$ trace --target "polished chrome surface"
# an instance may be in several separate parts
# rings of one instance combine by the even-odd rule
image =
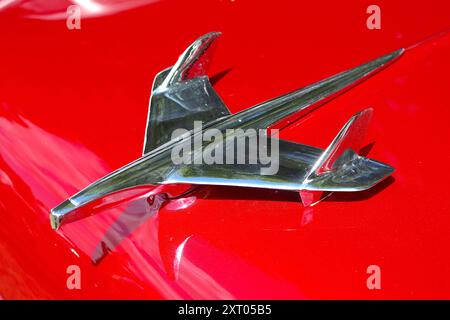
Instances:
[[[209,60],[208,50],[220,33],[214,32],[205,35],[196,40],[180,57],[174,66],[159,73],[155,78],[152,90],[144,146],[144,155],[160,145],[171,140],[171,134],[176,129],[182,128],[192,130],[194,121],[208,122],[212,119],[218,119],[231,114],[228,109],[212,87],[206,74],[206,70]]]
[[[162,183],[181,183],[237,186],[286,190],[355,191],[368,189],[385,178],[393,172],[393,168],[388,165],[357,155],[364,132],[368,126],[372,109],[366,109],[353,116],[344,126],[330,145],[326,150],[316,148],[279,139],[279,171],[272,175],[260,175],[262,164],[244,164],[220,165],[194,164],[175,166]],[[251,155],[251,148],[258,148],[257,144],[249,144],[249,151]],[[215,146],[226,144],[223,142],[218,142]]]
[[[190,144],[201,132],[196,132],[192,129],[194,120],[204,121],[203,130],[214,127],[222,133],[229,129],[266,129],[288,116],[295,114],[301,116],[315,109],[331,97],[356,84],[404,53],[401,49],[321,81],[231,115],[228,110],[212,87],[205,73],[205,69],[208,59],[207,50],[219,34],[211,33],[198,39],[182,54],[174,66],[158,74],[155,79],[152,94],[143,156],[135,161],[98,180],[54,208],[50,215],[52,227],[56,229],[62,224],[84,217],[77,210],[83,206],[111,194],[138,186],[147,185],[181,183],[239,186],[291,190],[355,191],[369,188],[389,175],[393,169],[388,165],[357,155],[358,147],[371,114],[371,109],[365,110],[352,117],[329,147],[325,151],[320,149],[279,139],[279,171],[273,175],[260,175],[261,164],[205,164],[175,165],[171,158],[172,149],[183,144]],[[205,142],[200,146],[228,148],[222,141]],[[170,136],[173,130],[178,128],[190,129],[189,135]],[[192,144],[194,154],[196,146]]]

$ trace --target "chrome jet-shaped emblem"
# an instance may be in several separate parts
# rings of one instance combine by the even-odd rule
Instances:
[[[227,129],[256,129],[260,136],[260,129],[266,129],[294,113],[300,117],[310,112],[328,100],[376,72],[403,54],[402,49],[295,91],[262,103],[232,115],[211,85],[205,70],[209,60],[208,50],[220,33],[209,33],[196,40],[180,57],[175,65],[157,74],[152,88],[143,155],[138,159],[96,181],[51,210],[51,225],[55,230],[65,223],[76,220],[84,216],[77,213],[79,209],[99,199],[139,186],[180,184],[199,185],[221,185],[289,190],[299,192],[303,205],[311,205],[316,194],[326,191],[358,191],[370,188],[391,174],[394,168],[386,164],[358,155],[373,109],[365,109],[352,117],[325,150],[279,139],[279,171],[272,175],[260,175],[261,164],[221,164],[189,163],[175,164],[170,157],[174,147],[191,142],[194,137],[203,133],[194,131],[194,121],[203,121],[203,130],[215,128],[223,132]],[[178,128],[186,128],[190,133],[173,137],[173,132]],[[215,140],[207,143],[210,147],[224,142]],[[199,147],[193,145],[192,153]]]

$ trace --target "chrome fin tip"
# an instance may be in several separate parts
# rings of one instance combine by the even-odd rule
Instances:
[[[405,50],[404,48],[401,48],[394,51],[384,55],[374,60],[372,60],[372,62],[381,61],[381,65],[385,65],[393,63],[393,62],[399,58],[404,54]]]
[[[202,57],[211,50],[209,49],[213,43],[221,34],[220,32],[210,32],[198,38],[182,53],[162,84],[163,87],[168,87],[176,83],[192,78],[203,75],[205,75],[208,61],[202,61]]]
[[[317,176],[324,172],[336,170],[336,166],[341,166],[355,158],[364,140],[368,126],[370,122],[373,112],[373,108],[368,108],[359,112],[351,117],[342,128],[330,144],[324,151],[311,168],[311,169],[305,180],[306,183],[315,176]],[[349,148],[351,148],[352,152],[348,152]],[[344,155],[347,158],[343,158]]]
[[[177,129],[182,128],[192,130],[194,121],[202,121],[206,123],[213,119],[217,119],[232,114],[212,86],[207,75],[207,69],[211,59],[211,49],[213,43],[221,33],[217,32],[211,32],[195,40],[179,57],[174,65],[158,73],[154,78],[147,117],[143,149],[143,156],[172,139],[172,133]]]
[[[369,189],[383,180],[393,173],[394,168],[387,164],[380,162],[358,155],[358,153],[363,143],[373,112],[373,108],[367,108],[357,113],[349,119],[332,142],[325,150],[312,167],[310,172],[304,181],[305,190],[314,191],[361,191]]]
[[[396,50],[392,53],[396,56],[401,56],[403,53],[404,55],[405,49],[406,48],[401,48]]]

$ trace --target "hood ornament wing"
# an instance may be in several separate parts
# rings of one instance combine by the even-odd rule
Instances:
[[[153,85],[142,157],[96,181],[51,210],[50,217],[52,228],[57,229],[63,224],[87,216],[80,209],[95,201],[124,190],[145,185],[167,185],[177,183],[239,186],[299,191],[304,205],[311,205],[311,193],[327,191],[356,191],[368,189],[390,175],[394,170],[389,165],[358,155],[373,109],[366,109],[353,116],[344,126],[330,145],[324,150],[267,136],[267,140],[276,139],[279,144],[279,170],[271,175],[261,175],[261,164],[243,164],[235,161],[230,164],[217,164],[193,163],[175,164],[170,157],[173,149],[188,144],[194,154],[199,147],[204,147],[204,142],[197,145],[192,142],[206,130],[213,128],[223,132],[231,129],[238,130],[255,129],[255,139],[263,135],[258,129],[266,129],[293,114],[301,116],[312,111],[330,99],[375,73],[392,62],[403,53],[401,49],[313,84],[233,114],[228,109],[213,88],[206,74],[206,69],[209,59],[209,49],[220,34],[214,32],[202,36],[189,46],[174,65],[156,75]],[[223,141],[207,142],[209,148],[226,147]],[[201,131],[195,129],[195,120],[204,122]],[[187,129],[178,134],[174,134],[178,128]],[[235,153],[233,161],[240,156]]]

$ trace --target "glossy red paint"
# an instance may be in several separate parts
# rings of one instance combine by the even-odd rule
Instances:
[[[366,24],[368,1],[331,2],[235,1],[96,1],[98,11],[85,12],[81,30],[67,30],[64,18],[68,1],[53,7],[52,1],[18,2],[2,9],[0,23],[0,295],[4,298],[176,298],[359,298],[450,298],[450,226],[447,164],[450,158],[448,120],[450,116],[448,86],[450,43],[449,1],[428,1],[426,6],[404,1],[376,1],[382,11],[382,30],[367,30]],[[396,170],[392,177],[369,191],[357,193],[334,194],[312,208],[303,209],[297,193],[224,187],[198,187],[172,199],[160,194],[129,201],[63,227],[57,233],[50,228],[48,210],[91,182],[140,156],[152,79],[157,72],[172,64],[187,45],[199,36],[214,29],[223,33],[211,70],[217,91],[233,112],[316,81],[404,46],[407,52],[393,65],[281,131],[280,137],[325,148],[350,115],[370,105],[375,111],[365,151],[373,158],[391,164]],[[382,290],[368,290],[366,268],[375,263],[382,270]],[[73,263],[81,267],[82,290],[68,290],[66,268]]]

